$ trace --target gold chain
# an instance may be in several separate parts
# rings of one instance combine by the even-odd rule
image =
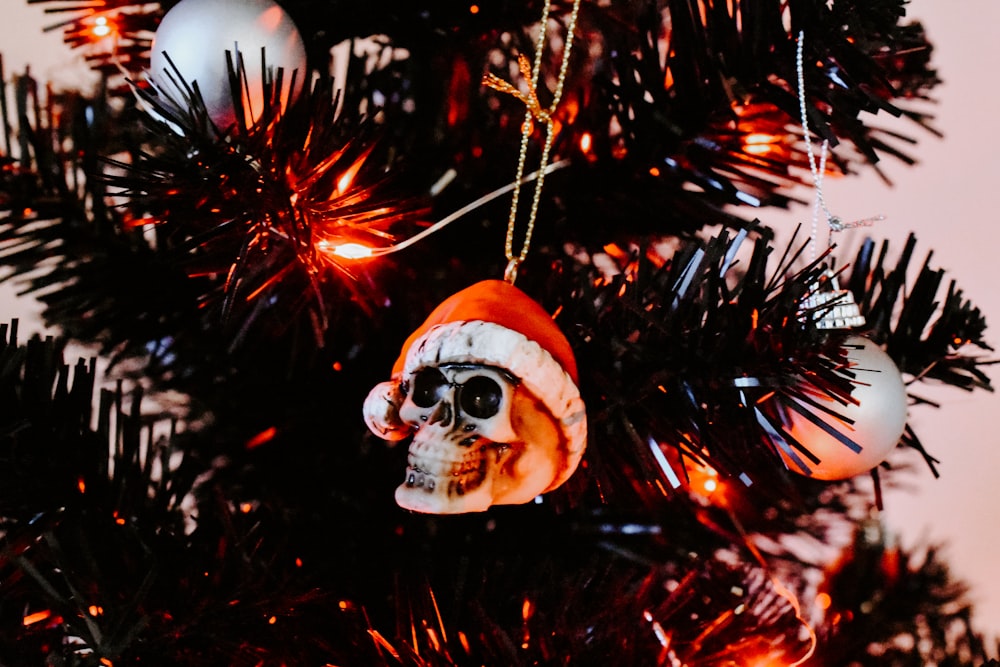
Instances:
[[[550,153],[554,139],[554,114],[562,96],[581,0],[574,0],[567,28],[567,33],[559,72],[552,102],[547,108],[542,108],[537,95],[537,89],[544,51],[551,0],[546,0],[541,19],[539,36],[536,45],[533,68],[523,54],[519,54],[518,61],[521,75],[529,81],[528,92],[524,93],[511,84],[492,74],[487,74],[483,80],[484,84],[499,91],[514,95],[526,105],[526,112],[522,127],[522,137],[506,236],[505,251],[508,262],[503,279],[512,284],[515,282],[518,267],[525,259],[529,250]],[[530,137],[533,131],[535,119],[546,126],[545,135],[535,188],[522,247],[516,256],[513,251],[514,235],[522,182]]]

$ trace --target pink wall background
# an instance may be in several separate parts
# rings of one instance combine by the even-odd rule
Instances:
[[[911,153],[920,161],[912,168],[887,158],[883,165],[894,185],[889,188],[870,170],[851,178],[827,181],[824,187],[826,201],[833,212],[846,221],[881,214],[887,219],[862,233],[890,240],[890,248],[900,249],[908,233],[915,232],[918,242],[914,263],[919,267],[928,251],[933,250],[932,266],[942,269],[987,316],[987,340],[1000,351],[1000,290],[996,289],[1000,225],[995,198],[1000,169],[997,162],[1000,146],[996,117],[1000,101],[997,68],[1000,63],[1000,45],[995,28],[1000,22],[1000,4],[989,0],[965,0],[961,5],[927,0],[911,0],[907,15],[922,22],[934,47],[933,62],[943,83],[934,92],[935,104],[928,107],[936,117],[935,127],[945,134],[941,140],[908,123],[896,126],[920,141]],[[903,480],[909,488],[887,493],[884,515],[889,525],[900,532],[903,545],[926,542],[943,543],[954,574],[969,583],[980,630],[994,637],[1000,634],[1000,579],[996,572],[997,553],[1000,549],[1000,433],[993,421],[1000,406],[997,395],[984,392],[968,393],[947,386],[932,392],[920,386],[919,393],[940,400],[942,408],[918,407],[910,411],[910,422],[930,453],[941,461],[939,480],[921,463]],[[840,246],[854,248],[859,237],[846,236]],[[812,211],[801,211],[788,217],[806,222]],[[989,371],[994,384],[1000,384],[1000,370]],[[918,464],[918,456],[909,456],[904,460]],[[843,261],[849,261],[854,253],[844,252]]]
[[[1000,179],[1000,133],[996,119],[1000,101],[997,68],[1000,63],[1000,43],[994,30],[1000,23],[1000,4],[991,0],[963,0],[961,8],[951,3],[911,0],[908,16],[922,21],[935,48],[933,61],[944,83],[934,92],[937,103],[929,107],[937,118],[935,126],[945,134],[943,141],[910,124],[893,124],[890,118],[875,119],[920,140],[912,152],[920,163],[909,168],[888,158],[882,166],[895,185],[888,187],[870,169],[850,178],[826,181],[824,188],[828,207],[846,221],[882,214],[887,219],[861,233],[891,239],[891,248],[899,249],[908,232],[917,233],[917,265],[933,249],[933,265],[943,269],[987,315],[989,341],[1000,348],[1000,292],[995,285],[1000,229],[995,198]],[[922,463],[902,481],[907,488],[888,492],[883,517],[904,544],[943,543],[954,574],[971,584],[978,628],[990,636],[1000,635],[1000,581],[994,563],[1000,547],[1000,430],[992,421],[1000,412],[1000,402],[994,394],[967,394],[951,387],[935,391],[920,389],[943,402],[941,409],[921,407],[911,411],[911,422],[931,454],[940,459],[941,479],[935,480]],[[42,34],[41,27],[55,22],[36,5],[6,0],[0,27],[0,46],[8,77],[30,63],[35,76],[59,86],[81,87],[90,74],[62,44],[59,32]],[[20,317],[24,334],[39,330],[36,303],[17,296],[11,285],[0,285],[0,311],[4,320]],[[808,223],[812,212],[805,207],[789,212],[761,211],[762,221],[776,228],[790,230],[797,222]],[[838,237],[842,262],[850,259],[861,234],[852,231]],[[1000,374],[993,373],[994,381],[1000,385]],[[905,461],[919,463],[914,455]]]

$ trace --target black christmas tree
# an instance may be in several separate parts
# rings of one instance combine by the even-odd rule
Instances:
[[[882,459],[897,448],[920,466],[936,464],[906,420],[907,409],[933,409],[914,390],[921,382],[990,391],[984,316],[930,261],[914,269],[915,237],[897,253],[873,237],[849,258],[805,233],[778,245],[765,212],[812,200],[825,173],[863,174],[885,157],[909,162],[910,139],[869,125],[878,113],[908,118],[920,132],[931,128],[913,105],[938,84],[923,26],[906,20],[904,1],[657,0],[495,3],[183,0],[178,2],[28,0],[48,6],[69,48],[83,47],[101,83],[94,91],[56,91],[21,73],[4,80],[0,247],[7,279],[37,299],[61,337],[19,341],[17,320],[0,325],[0,661],[12,665],[981,665],[994,656],[974,629],[965,591],[933,549],[914,554],[899,547],[878,521],[879,491],[900,469]],[[65,359],[69,343],[94,350],[94,359]],[[875,494],[859,490],[857,479],[874,479]]]

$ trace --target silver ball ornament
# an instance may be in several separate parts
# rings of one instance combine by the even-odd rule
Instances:
[[[184,100],[183,85],[174,85],[177,76],[167,59],[167,55],[189,87],[196,82],[210,118],[222,130],[236,122],[226,56],[227,49],[236,65],[237,51],[242,55],[248,89],[242,92],[247,123],[256,122],[265,105],[261,48],[270,78],[276,80],[278,67],[283,69],[280,103],[282,110],[300,94],[307,72],[306,52],[302,37],[288,14],[272,0],[181,0],[163,18],[155,33],[152,45],[150,77],[155,86],[177,102]],[[294,89],[291,84],[292,72],[296,71]]]
[[[844,343],[855,385],[850,396],[858,402],[844,405],[831,401],[829,407],[845,419],[840,419],[805,403],[798,404],[826,426],[825,430],[792,408],[788,410],[789,423],[785,425],[786,431],[821,461],[817,464],[809,460],[800,452],[795,451],[796,461],[782,445],[778,448],[789,469],[813,478],[823,480],[842,480],[869,471],[883,461],[898,444],[907,422],[907,393],[901,374],[891,358],[877,344],[862,336],[849,336]],[[836,432],[859,447],[857,451],[826,429]],[[813,397],[822,403],[823,397]]]

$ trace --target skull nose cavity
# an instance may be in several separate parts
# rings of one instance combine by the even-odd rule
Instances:
[[[432,411],[428,418],[428,424],[434,424],[439,423],[443,426],[449,426],[452,422],[454,413],[449,402],[447,401],[440,401]]]

